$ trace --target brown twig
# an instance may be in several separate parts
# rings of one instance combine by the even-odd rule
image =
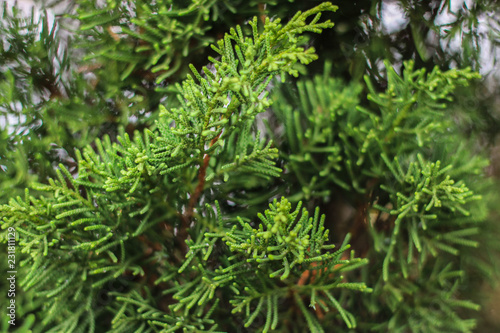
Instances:
[[[112,30],[113,27],[112,26],[108,26],[106,29],[110,35],[114,40],[118,42],[121,39],[119,35]]]
[[[301,275],[299,279],[296,284],[299,286],[303,286],[309,283],[314,283],[314,280],[322,274],[327,272],[327,266],[322,269],[316,268],[320,263],[316,262],[311,263],[312,268],[304,271]],[[319,320],[323,319],[325,315],[319,306],[315,310],[316,315]],[[341,260],[349,260],[349,252],[344,252],[341,257]],[[334,264],[334,269],[342,266],[344,264],[340,263],[335,265]],[[327,276],[332,277],[335,275],[331,273]],[[324,301],[320,300],[324,305],[325,305]]]
[[[194,214],[194,208],[204,188],[206,175],[206,171],[208,167],[210,159],[210,155],[205,154],[204,158],[199,170],[198,175],[198,183],[195,189],[191,195],[188,206],[185,213],[181,217],[181,227],[178,234],[178,238],[180,241],[180,246],[183,253],[187,253],[186,238],[187,240],[188,233],[187,231],[191,222],[192,218]],[[216,137],[212,139],[210,143],[211,148],[219,138],[222,132],[222,130]]]
[[[259,17],[263,24],[265,24],[265,22],[267,15],[265,14],[266,4],[260,3],[258,5]]]
[[[369,222],[368,219],[368,213],[372,207],[372,203],[373,189],[378,183],[378,178],[373,178],[368,180],[366,186],[367,192],[362,201],[358,204],[355,217],[353,223],[348,231],[351,235],[350,243],[355,251],[358,257],[365,258],[369,250],[368,231]]]

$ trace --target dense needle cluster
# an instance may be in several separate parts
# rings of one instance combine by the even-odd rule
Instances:
[[[472,313],[480,308],[464,291],[476,277],[492,276],[494,270],[488,250],[489,204],[494,198],[491,183],[483,174],[488,162],[483,155],[473,153],[473,143],[465,140],[453,104],[456,93],[481,77],[470,69],[423,68],[416,60],[378,62],[382,77],[368,70],[363,81],[341,79],[334,59],[318,57],[325,45],[315,45],[315,38],[334,27],[327,17],[339,9],[328,2],[314,6],[297,1],[304,9],[286,17],[287,1],[239,1],[193,0],[186,6],[173,1],[109,1],[104,4],[83,0],[67,19],[79,22],[67,45],[62,47],[57,24],[50,28],[49,19],[21,19],[19,12],[3,7],[0,112],[27,116],[1,132],[0,165],[3,170],[0,198],[1,242],[6,244],[8,228],[16,229],[19,298],[18,317],[24,331],[43,332],[409,332],[471,332],[476,324]],[[22,28],[41,25],[42,30],[23,39]],[[17,59],[10,46],[19,44]],[[70,54],[74,45],[81,51]]]

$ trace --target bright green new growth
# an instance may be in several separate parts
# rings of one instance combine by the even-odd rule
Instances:
[[[324,215],[318,223],[319,210],[316,210],[315,218],[308,219],[308,212],[304,209],[299,219],[296,221],[302,203],[300,203],[294,212],[290,213],[291,205],[286,199],[282,198],[281,202],[274,201],[269,210],[265,210],[265,215],[259,214],[259,219],[263,222],[258,229],[253,229],[249,223],[245,223],[242,219],[238,218],[240,226],[244,231],[251,233],[250,239],[237,236],[238,229],[234,226],[232,232],[225,235],[223,239],[232,251],[241,252],[252,256],[246,260],[250,262],[265,263],[271,261],[282,261],[283,268],[276,272],[271,273],[271,277],[279,276],[282,280],[287,278],[290,273],[290,268],[305,261],[310,262],[327,260],[329,258],[321,255],[321,250],[332,249],[334,245],[323,245],[328,239],[328,232],[324,227]]]
[[[210,59],[214,67],[214,73],[207,67],[203,68],[204,78],[192,65],[191,68],[198,83],[190,76],[178,88],[181,107],[177,109],[163,110],[161,114],[166,119],[158,125],[165,135],[153,145],[154,161],[165,172],[194,163],[202,164],[205,155],[212,155],[231,135],[234,131],[243,127],[257,115],[270,106],[265,90],[274,76],[281,74],[284,79],[285,72],[297,76],[297,70],[292,66],[297,62],[307,64],[316,59],[313,47],[306,50],[298,46],[298,34],[308,31],[319,33],[322,29],[334,26],[329,22],[317,23],[321,16],[321,11],[336,10],[335,6],[324,4],[303,13],[298,13],[283,27],[279,19],[271,22],[268,18],[262,32],[258,33],[257,18],[250,22],[253,38],[245,37],[241,27],[232,30],[212,48],[221,56],[220,60]],[[307,25],[304,20],[313,15],[313,20]],[[175,127],[170,129],[170,121],[175,122]],[[264,164],[261,172],[265,173],[266,168]]]
[[[329,2],[296,14],[285,24],[266,15],[232,29],[211,48],[219,55],[203,68],[197,60],[187,64],[212,37],[206,35],[208,21],[224,17],[223,10],[236,11],[227,1],[197,0],[182,8],[173,1],[138,2],[135,15],[125,1],[111,1],[97,9],[93,1],[82,1],[78,16],[83,37],[81,45],[93,49],[85,58],[91,65],[124,69],[115,77],[99,77],[104,89],[94,92],[78,80],[77,91],[104,110],[114,117],[118,108],[125,124],[129,115],[160,111],[137,124],[155,124],[139,130],[121,129],[106,135],[91,134],[79,144],[101,137],[74,153],[75,166],[58,165],[49,181],[32,186],[43,195],[26,190],[24,198],[11,196],[9,203],[0,207],[3,229],[14,227],[19,237],[19,287],[34,294],[36,315],[25,319],[35,321],[36,332],[325,332],[409,332],[472,332],[476,323],[465,309],[476,310],[480,307],[468,299],[463,288],[477,275],[491,274],[491,263],[477,249],[486,230],[488,185],[481,176],[487,161],[481,156],[473,156],[471,146],[461,142],[450,104],[456,89],[479,77],[469,69],[434,70],[415,69],[412,61],[404,62],[400,73],[386,60],[383,83],[366,76],[364,85],[332,77],[333,61],[326,59],[324,74],[285,81],[287,75],[298,76],[300,68],[318,58],[313,48],[303,48],[306,32],[318,33],[334,24],[320,19],[323,12],[338,9]],[[12,96],[3,97],[8,105],[16,92],[13,76],[6,75],[2,83]],[[193,71],[181,84],[166,86],[188,67]],[[147,92],[150,83],[167,101]],[[155,77],[149,82],[142,82],[142,70]],[[76,96],[66,107],[71,111],[79,105]],[[0,240],[6,242],[6,231],[1,231]]]
[[[276,227],[254,233],[252,227],[239,218],[240,229],[226,229],[219,223],[219,233],[206,233],[203,226],[212,224],[203,209],[192,206],[189,195],[200,195],[204,180],[200,178],[196,189],[193,183],[197,175],[194,171],[209,168],[207,181],[219,181],[223,174],[226,181],[236,169],[261,173],[265,178],[278,176],[280,171],[271,161],[277,156],[277,150],[259,139],[259,133],[251,133],[251,121],[270,105],[265,91],[274,75],[288,73],[296,76],[295,62],[306,64],[317,58],[312,48],[305,50],[298,46],[299,34],[308,31],[317,33],[333,25],[329,21],[318,23],[322,10],[336,10],[336,6],[326,3],[305,12],[296,14],[286,25],[267,19],[262,32],[258,32],[257,18],[250,22],[253,38],[246,37],[239,26],[213,48],[222,56],[220,60],[213,59],[214,73],[204,66],[202,76],[192,67],[197,83],[191,76],[179,87],[181,108],[168,110],[163,108],[157,131],[135,132],[133,140],[124,132],[114,144],[108,137],[95,142],[95,150],[89,147],[76,152],[79,168],[76,178],[62,165],[48,185],[38,184],[35,189],[52,194],[36,198],[27,193],[0,208],[4,215],[3,228],[15,227],[20,236],[19,245],[27,255],[21,265],[30,266],[19,286],[32,290],[45,299],[46,314],[42,324],[53,327],[48,331],[96,330],[96,321],[107,313],[106,308],[96,306],[96,300],[112,281],[127,285],[122,292],[108,292],[114,299],[110,307],[117,309],[110,326],[113,332],[161,331],[172,332],[182,328],[186,331],[216,329],[218,323],[210,317],[222,311],[217,306],[221,295],[214,300],[216,290],[235,307],[233,312],[252,311],[244,326],[250,326],[266,304],[267,318],[263,330],[275,329],[278,324],[278,300],[288,298],[291,291],[311,330],[321,330],[321,326],[305,306],[303,297],[307,297],[313,307],[318,303],[323,311],[336,310],[350,328],[355,326],[354,317],[343,309],[331,292],[336,288],[367,290],[363,283],[344,283],[341,276],[329,277],[337,272],[365,263],[363,259],[339,260],[347,245],[333,253],[324,252],[334,246],[323,244],[329,239],[317,209],[314,219],[307,219],[307,212],[294,224],[300,207],[292,215],[286,198],[270,206],[273,211],[260,215],[267,228],[270,218],[277,221]],[[195,226],[189,230],[198,242],[188,240],[189,250],[186,260],[182,260],[183,252],[174,233],[152,231],[159,226],[184,229],[191,216],[178,217],[179,211],[195,209]],[[161,251],[144,261],[134,249],[143,247],[143,242],[160,244]],[[308,269],[323,270],[310,285],[297,286],[297,279]],[[216,260],[227,264],[225,268],[214,266],[209,259],[214,247],[219,248]],[[141,280],[150,278],[146,271],[157,271],[160,276],[151,286]],[[163,295],[171,295],[176,302],[161,306]],[[245,262],[232,262],[249,251],[253,253]],[[220,156],[214,165],[205,163],[207,156],[217,158],[218,151]],[[210,246],[209,251],[198,241],[204,237]],[[229,253],[217,242],[219,238],[229,246]],[[266,248],[252,247],[252,238]],[[178,199],[175,207],[170,205],[172,195]],[[233,148],[229,155],[224,153],[225,147]],[[203,249],[203,259],[194,256]],[[304,21],[314,15],[310,24]],[[158,302],[161,309],[152,305]]]
[[[278,202],[276,198],[264,215],[259,214],[259,219],[264,223],[255,228],[238,217],[239,224],[230,224],[222,219],[218,208],[217,224],[214,228],[215,232],[207,232],[196,243],[190,242],[190,251],[185,262],[179,271],[184,272],[191,267],[191,274],[200,273],[191,283],[177,287],[177,293],[173,296],[181,302],[174,308],[178,310],[184,307],[185,313],[196,305],[207,305],[217,291],[229,294],[234,313],[245,312],[248,319],[245,323],[245,327],[250,327],[263,308],[267,307],[263,332],[276,329],[279,321],[280,314],[289,310],[285,307],[281,307],[292,293],[311,331],[323,332],[322,326],[309,312],[304,304],[304,296],[314,310],[318,306],[324,311],[337,311],[348,327],[356,327],[355,317],[342,307],[336,297],[331,293],[338,288],[344,288],[367,292],[371,291],[362,283],[347,283],[339,273],[348,271],[366,264],[366,260],[358,258],[340,258],[349,247],[348,238],[340,249],[334,252],[329,252],[335,245],[326,245],[328,234],[323,225],[324,216],[319,219],[319,209],[313,218],[309,218],[305,208],[300,215],[301,202],[292,213],[290,204],[284,197]],[[222,265],[214,270],[199,269],[211,264],[214,248],[221,246],[221,242],[227,245],[224,255],[218,257]],[[304,277],[315,274],[306,285]]]

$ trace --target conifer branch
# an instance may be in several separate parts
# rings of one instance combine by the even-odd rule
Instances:
[[[199,84],[190,76],[183,82],[182,86],[178,85],[179,95],[182,108],[169,110],[163,109],[164,115],[175,122],[175,126],[171,131],[177,138],[176,147],[165,147],[161,150],[172,151],[171,156],[183,155],[198,165],[198,184],[191,194],[189,202],[182,219],[181,227],[179,231],[181,246],[186,251],[184,244],[196,203],[204,188],[206,172],[211,155],[215,148],[223,145],[224,140],[247,121],[253,119],[255,115],[265,110],[270,104],[264,91],[273,77],[279,73],[288,73],[297,76],[298,72],[292,66],[297,62],[307,64],[316,59],[313,48],[306,50],[297,46],[297,36],[305,31],[318,33],[334,25],[329,21],[318,23],[322,11],[335,11],[336,7],[327,2],[303,13],[298,13],[283,27],[279,19],[271,21],[267,18],[263,33],[258,32],[258,22],[256,17],[249,23],[252,29],[252,38],[245,37],[240,26],[234,29],[212,48],[221,55],[221,60],[210,59],[216,69],[214,74],[207,67],[203,67],[204,77],[191,65],[191,69]],[[306,23],[306,19],[312,15],[316,15],[311,23]],[[192,117],[188,120],[188,112],[199,117]],[[196,160],[187,155],[199,156]],[[186,153],[181,153],[180,149],[186,149]]]
[[[316,67],[303,67],[320,56],[308,45],[318,41],[307,37],[333,25],[330,21],[320,21],[322,12],[337,10],[330,2],[296,14],[286,25],[277,18],[310,6],[308,0],[274,1],[156,0],[111,1],[81,0],[72,16],[79,24],[63,43],[61,17],[51,27],[48,13],[26,17],[15,7],[2,6],[0,57],[0,243],[8,243],[8,260],[0,260],[3,271],[16,260],[16,304],[21,331],[46,332],[236,332],[324,332],[335,331],[470,332],[475,329],[477,285],[494,276],[492,245],[497,243],[489,207],[495,199],[491,183],[482,176],[488,162],[473,136],[463,139],[464,130],[476,134],[486,110],[474,80],[479,77],[453,55],[454,64],[434,60],[444,57],[439,51],[431,58],[437,66],[429,72],[414,67],[421,62],[404,61],[400,71],[387,60],[384,66],[362,67],[367,58],[344,53],[353,36],[369,34],[361,46],[355,39],[353,48],[381,60],[380,46],[397,35],[378,30],[385,13],[372,14],[364,2],[350,5],[337,16],[345,25],[321,39],[333,42],[317,50],[328,56],[322,76]],[[416,49],[407,49],[399,37],[396,47],[404,59],[426,55],[428,46],[415,21],[427,5],[420,2],[418,9],[399,1],[408,17],[411,33]],[[354,8],[371,22],[356,32],[360,16],[345,17]],[[218,39],[212,49],[218,54],[203,68],[207,45]],[[289,85],[275,81],[300,73],[304,77]],[[354,79],[367,72],[364,84]],[[349,83],[332,76],[336,76],[353,77]],[[461,87],[474,85],[473,94]]]

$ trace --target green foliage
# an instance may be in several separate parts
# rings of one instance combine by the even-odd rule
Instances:
[[[215,40],[207,33],[212,27],[213,23],[223,18],[222,13],[227,10],[235,12],[235,8],[227,2],[221,2],[210,0],[181,2],[169,0],[155,1],[109,1],[101,3],[91,0],[79,2],[77,14],[73,17],[81,22],[79,29],[82,33],[82,39],[80,47],[94,47],[94,52],[86,56],[83,60],[99,64],[103,70],[110,66],[118,66],[121,70],[121,75],[113,80],[122,81],[124,85],[130,84],[133,78],[126,80],[135,71],[142,71],[147,80],[151,80],[150,76],[154,77],[154,83],[159,84],[174,75],[185,75],[188,70],[187,64],[191,63],[202,50]]]
[[[313,80],[297,83],[297,91],[284,91],[277,96],[274,110],[278,119],[285,123],[286,146],[281,149],[286,159],[290,161],[290,171],[294,172],[306,198],[328,195],[330,183],[346,190],[352,189],[365,194],[371,180],[381,178],[389,171],[387,161],[398,155],[416,154],[435,141],[446,139],[442,134],[451,125],[451,121],[442,110],[446,107],[445,101],[451,99],[450,95],[457,85],[466,85],[478,75],[468,69],[443,72],[436,68],[427,75],[425,69],[414,71],[412,62],[407,62],[400,77],[386,62],[388,88],[382,93],[377,93],[367,76],[368,99],[374,103],[369,106],[360,106],[360,97],[361,87],[356,84],[345,86],[340,80],[329,77],[330,63],[325,64],[325,72],[323,76],[316,76]],[[296,108],[300,112],[291,112]]]
[[[217,224],[198,241],[190,243],[190,250],[180,272],[196,271],[199,275],[193,282],[178,286],[174,297],[181,302],[172,309],[177,310],[184,308],[185,314],[196,305],[207,305],[217,292],[224,292],[232,307],[232,314],[245,313],[247,319],[242,319],[245,327],[260,327],[254,322],[258,316],[264,315],[263,331],[276,330],[287,330],[279,320],[281,314],[290,311],[280,305],[290,300],[291,295],[296,300],[305,320],[301,325],[307,325],[311,331],[323,331],[322,326],[304,305],[303,298],[307,299],[312,308],[320,307],[324,311],[336,311],[349,327],[355,327],[356,323],[353,315],[341,307],[339,302],[333,295],[335,289],[342,288],[363,291],[369,291],[363,283],[351,283],[343,282],[343,276],[338,274],[366,264],[365,260],[359,258],[341,259],[342,254],[350,247],[345,245],[335,252],[330,252],[334,245],[325,245],[328,240],[328,233],[323,226],[324,216],[320,218],[318,209],[314,217],[308,218],[307,210],[303,209],[300,214],[300,203],[292,213],[291,204],[283,197],[279,203],[276,198],[264,215],[257,215],[262,222],[257,228],[239,218],[237,225],[221,219],[221,212],[217,205]],[[225,264],[208,270],[200,268],[212,267],[214,253],[218,254],[218,261]],[[316,276],[306,286],[302,280],[310,272]],[[227,328],[223,331],[232,331]]]
[[[471,332],[476,326],[475,320],[461,318],[459,314],[464,309],[478,311],[480,307],[469,300],[456,299],[453,295],[457,293],[464,275],[463,270],[454,270],[451,263],[446,264],[443,259],[439,259],[431,265],[424,265],[421,269],[425,272],[425,276],[406,278],[402,277],[394,278],[383,286],[379,284],[380,290],[375,290],[369,305],[373,310],[378,307],[377,303],[382,299],[391,312],[391,318],[386,322],[378,324],[372,326],[372,330],[382,332],[386,331],[403,332],[409,331],[416,332]]]
[[[16,8],[3,7],[0,85],[0,114],[6,121],[0,132],[0,183],[1,244],[7,242],[8,228],[15,228],[17,235],[18,318],[23,331],[44,332],[349,332],[470,332],[477,326],[478,296],[473,294],[484,280],[495,276],[494,228],[490,207],[495,198],[492,183],[483,176],[489,163],[478,147],[477,137],[463,135],[479,113],[457,104],[466,87],[476,87],[480,76],[463,62],[451,70],[444,51],[435,56],[437,66],[431,65],[421,22],[415,19],[416,12],[428,21],[428,10],[447,6],[400,3],[410,16],[407,28],[394,34],[403,36],[411,30],[411,43],[397,46],[393,55],[378,51],[382,44],[392,45],[391,37],[380,33],[384,13],[382,1],[360,1],[340,9],[328,2],[312,8],[309,1],[100,1],[86,0],[51,24],[47,13],[22,19]],[[353,55],[345,43],[370,33],[369,38],[353,46],[366,52]],[[64,23],[76,23],[66,43],[61,40]],[[337,29],[322,15],[336,15]],[[456,15],[462,25],[469,21],[463,14]],[[450,55],[457,62],[463,55]],[[320,65],[310,64],[321,56]]]
[[[460,252],[452,244],[477,247],[478,243],[465,237],[477,234],[478,229],[474,227],[464,228],[465,222],[459,215],[466,216],[471,215],[464,207],[469,201],[482,199],[478,196],[474,197],[472,192],[463,184],[456,184],[449,175],[445,176],[446,171],[451,169],[451,165],[440,170],[440,160],[435,163],[423,162],[421,155],[417,155],[420,161],[411,163],[405,175],[396,159],[395,168],[399,174],[401,186],[398,192],[396,185],[389,189],[383,186],[380,187],[390,193],[390,202],[395,202],[397,209],[392,210],[388,213],[396,216],[390,244],[384,261],[383,274],[384,281],[388,279],[388,264],[395,255],[395,247],[400,246],[397,251],[401,256],[406,248],[402,239],[398,241],[402,221],[406,222],[407,234],[409,239],[407,260],[400,260],[403,277],[408,278],[407,263],[411,263],[414,258],[413,251],[415,249],[422,254],[420,262],[425,259],[427,253],[437,256],[437,249],[456,255]],[[419,235],[419,229],[425,232],[437,225],[454,225],[453,221],[447,221],[447,217],[451,212],[459,221],[457,230],[446,232],[441,231],[435,233],[435,238],[431,237],[422,239]],[[378,249],[383,246],[381,240],[374,242],[374,248]],[[373,205],[382,211],[388,211],[383,207]]]
[[[455,331],[469,331],[475,326],[474,321],[460,319],[457,308],[478,309],[472,302],[452,299],[463,279],[466,269],[475,270],[457,261],[457,257],[466,258],[467,248],[478,248],[481,229],[487,218],[487,204],[467,186],[467,182],[486,190],[477,180],[477,176],[489,163],[483,158],[474,155],[450,135],[451,128],[457,130],[453,120],[447,113],[453,90],[459,85],[466,85],[478,75],[468,69],[443,72],[436,68],[427,75],[425,70],[413,70],[413,63],[407,62],[400,76],[387,62],[387,87],[384,92],[378,92],[367,77],[368,103],[363,105],[360,98],[361,88],[358,84],[346,85],[328,75],[332,65],[326,63],[323,75],[297,82],[296,88],[285,87],[276,94],[273,110],[279,122],[285,124],[279,149],[288,167],[285,176],[293,194],[289,199],[332,200],[328,205],[360,207],[361,215],[351,217],[347,227],[343,227],[341,220],[330,223],[345,233],[353,233],[355,238],[362,239],[354,247],[357,253],[364,253],[371,263],[364,281],[370,280],[369,286],[374,288],[374,297],[371,301],[363,300],[371,313],[387,312],[387,321],[374,326],[364,322],[360,327],[386,331],[405,331],[410,329],[414,332],[439,331],[445,328]],[[435,280],[427,280],[430,273],[441,276]],[[438,258],[450,257],[447,267]],[[417,307],[423,308],[417,320],[414,313]],[[434,298],[444,299],[438,306],[432,302]],[[429,308],[433,308],[433,316],[426,315]],[[365,244],[368,236],[372,244]]]
[[[217,322],[206,313],[204,305],[213,300],[215,289],[226,287],[240,267],[233,265],[222,276],[232,273],[230,277],[221,278],[220,271],[199,265],[189,269],[189,280],[195,272],[200,276],[191,283],[183,282],[187,277],[183,271],[192,260],[190,256],[177,268],[181,254],[176,246],[179,242],[170,232],[167,243],[159,234],[151,241],[151,231],[160,224],[174,228],[184,228],[177,214],[187,193],[193,193],[193,184],[196,177],[191,168],[197,163],[201,169],[208,154],[216,158],[216,148],[223,149],[224,139],[246,124],[246,137],[239,136],[237,144],[243,157],[242,163],[229,165],[233,170],[250,163],[254,170],[269,176],[278,176],[277,168],[262,169],[258,158],[266,160],[276,155],[276,151],[257,140],[250,155],[246,154],[250,136],[248,123],[269,104],[263,92],[275,74],[286,72],[296,74],[293,64],[298,61],[305,64],[315,59],[312,48],[305,50],[297,46],[296,35],[308,31],[318,32],[332,25],[328,22],[318,23],[321,10],[336,10],[331,4],[324,4],[306,12],[298,14],[284,26],[278,21],[267,20],[263,31],[259,34],[256,18],[251,23],[253,38],[245,38],[241,28],[231,31],[215,49],[223,56],[220,61],[215,61],[215,74],[204,68],[206,80],[193,68],[198,84],[189,76],[180,89],[181,109],[164,110],[156,132],[146,130],[144,135],[135,132],[133,141],[126,132],[117,138],[120,143],[111,143],[109,136],[95,142],[95,150],[89,147],[76,154],[79,175],[75,177],[61,163],[54,179],[49,179],[49,184],[37,184],[34,189],[51,193],[51,196],[32,197],[26,192],[25,198],[12,199],[2,208],[4,228],[15,227],[20,236],[19,243],[23,253],[30,253],[20,265],[32,267],[21,283],[22,288],[35,290],[40,297],[45,298],[44,307],[47,314],[41,324],[53,331],[73,331],[76,327],[96,330],[97,321],[107,317],[108,310],[95,305],[95,301],[111,281],[120,281],[127,276],[148,279],[146,272],[154,270],[168,274],[157,280],[170,283],[163,294],[171,294],[180,302],[170,305],[172,315],[159,315],[159,309],[145,304],[156,303],[147,284],[136,282],[128,285],[124,293],[110,293],[119,309],[110,327],[117,332],[126,325],[138,329],[145,324],[149,327],[171,327],[167,331],[200,329]],[[289,249],[275,248],[273,252],[284,259],[284,267],[275,271],[287,271],[281,276],[283,280],[297,264],[303,265],[301,272],[317,261],[330,260],[320,267],[331,273],[335,264],[349,264],[348,260],[337,260],[343,250],[321,255],[322,251],[333,247],[322,244],[329,239],[324,228],[318,224],[318,215],[306,227],[307,216],[306,212],[287,236]],[[317,290],[304,287],[304,291],[313,292],[312,305],[320,298],[324,309],[336,308],[350,327],[356,324],[354,319],[331,294],[330,289],[344,286],[338,279],[323,291],[323,296],[316,295]],[[161,243],[166,255],[159,268],[154,265],[156,258],[140,265],[141,253],[134,253],[133,249],[140,248],[143,241]],[[276,313],[276,297],[264,292],[270,290],[269,273],[247,283],[253,283],[268,300],[268,313]],[[143,315],[134,318],[134,326],[121,316],[128,311],[130,306]],[[179,199],[175,206],[165,209],[165,200],[177,194]],[[309,327],[320,326],[302,305]],[[295,215],[285,216],[290,208],[286,201],[282,201],[282,218],[292,219]],[[265,330],[276,327],[278,318],[275,314],[265,325]],[[364,285],[346,283],[346,287],[363,290]],[[249,285],[233,285],[229,288],[233,293]],[[253,311],[253,319],[261,311],[262,299]],[[255,295],[244,303],[248,312]],[[282,239],[287,229],[280,229],[277,240]],[[282,287],[279,294],[285,298],[288,289]],[[192,295],[186,298],[186,291],[193,287]],[[192,313],[188,312],[196,303],[199,307]],[[151,296],[144,300],[141,290]],[[305,20],[312,15],[314,20],[306,24]],[[352,258],[351,264],[364,261]]]

